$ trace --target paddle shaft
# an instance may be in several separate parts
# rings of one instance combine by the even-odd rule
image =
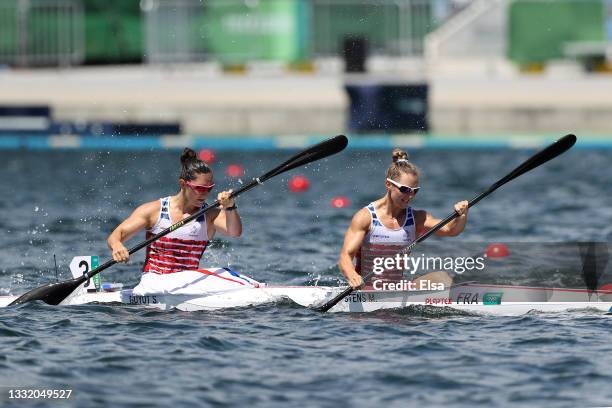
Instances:
[[[576,136],[569,134],[560,139],[551,145],[535,154],[497,182],[493,184],[486,190],[469,201],[468,208],[472,207],[503,185],[525,173],[533,169],[558,156],[571,148],[576,143]],[[441,221],[425,233],[420,236],[407,247],[403,252],[410,252],[415,246],[429,237],[460,215],[454,212]],[[319,306],[312,308],[317,311],[324,312],[329,310],[356,289],[349,286],[329,301]],[[365,275],[363,278],[364,283],[374,275],[373,271]]]

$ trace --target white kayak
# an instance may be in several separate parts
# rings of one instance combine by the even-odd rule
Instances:
[[[572,310],[589,310],[597,312],[612,312],[612,290],[589,291],[582,289],[572,289],[493,285],[486,285],[475,283],[462,283],[442,291],[399,290],[395,291],[363,290],[353,292],[330,310],[330,312],[369,312],[384,309],[398,309],[413,306],[423,306],[433,308],[445,307],[480,314],[507,315],[521,315],[532,311],[549,312],[560,312]],[[345,287],[303,286],[262,286],[251,287],[204,295],[157,294],[137,295],[131,289],[105,292],[80,292],[66,300],[62,305],[79,305],[91,303],[112,303],[154,308],[165,310],[176,309],[186,311],[217,310],[221,309],[253,306],[277,302],[288,299],[304,307],[310,307],[320,305],[342,291]],[[0,296],[0,307],[6,306],[18,296]]]

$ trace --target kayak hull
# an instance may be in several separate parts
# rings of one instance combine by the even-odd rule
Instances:
[[[521,315],[531,311],[554,312],[582,309],[604,312],[610,311],[612,307],[612,291],[588,291],[580,289],[568,289],[489,285],[467,283],[454,286],[445,291],[383,291],[369,290],[355,291],[332,308],[329,312],[369,312],[385,309],[397,309],[415,306],[425,306],[433,308],[445,307],[471,313],[501,315]],[[253,306],[277,302],[288,299],[304,307],[312,307],[323,303],[342,291],[344,287],[270,286],[232,290],[203,296],[197,295],[158,294],[134,295],[131,289],[113,292],[80,293],[67,299],[62,305],[77,305],[95,303],[121,304],[166,310],[176,309],[186,311],[214,310]],[[0,307],[8,306],[17,296],[0,296]]]

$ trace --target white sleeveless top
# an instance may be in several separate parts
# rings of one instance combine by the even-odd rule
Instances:
[[[375,208],[374,203],[371,203],[366,207],[371,214],[371,220],[370,229],[364,239],[364,243],[377,244],[409,244],[416,239],[416,226],[413,211],[411,207],[406,207],[406,215],[404,223],[401,228],[395,230],[385,227],[378,218]]]
[[[374,203],[370,203],[367,208],[371,216],[371,221],[369,230],[365,236],[360,249],[354,261],[356,266],[355,268],[357,272],[364,276],[372,270],[374,257],[392,257],[399,252],[404,250],[407,245],[413,242],[416,238],[416,226],[414,214],[411,207],[406,207],[406,214],[404,224],[398,229],[391,229],[384,226],[380,220],[376,212]],[[373,280],[396,282],[403,278],[403,271],[399,270],[387,270],[381,274],[373,276],[366,286],[368,289]]]
[[[152,272],[158,274],[165,274],[188,270],[198,269],[200,260],[208,244],[207,221],[204,213],[202,216],[188,223],[153,242],[147,248],[146,258],[143,272]],[[170,197],[160,198],[161,206],[160,213],[157,221],[153,227],[146,232],[147,239],[169,227],[173,224],[170,215]]]

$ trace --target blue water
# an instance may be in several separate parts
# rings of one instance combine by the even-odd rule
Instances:
[[[447,310],[417,308],[362,314],[320,314],[287,302],[256,307],[209,312],[163,312],[130,306],[96,305],[57,307],[34,303],[2,310],[0,322],[0,389],[4,406],[25,406],[23,401],[7,400],[8,387],[73,389],[69,401],[32,401],[27,406],[336,406],[347,403],[354,406],[466,405],[521,406],[587,406],[612,404],[609,333],[612,323],[608,316],[590,311],[503,317],[478,316]],[[106,236],[137,204],[176,192],[179,161],[176,152],[52,152],[0,152],[1,173],[0,228],[0,293],[18,294],[55,279],[53,257],[56,253],[60,279],[70,278],[67,265],[73,256],[95,254],[107,259]],[[276,178],[237,199],[245,225],[243,238],[216,240],[202,265],[229,266],[264,282],[280,284],[341,284],[335,264],[345,230],[355,210],[381,195],[389,152],[351,151]],[[505,186],[473,208],[462,242],[520,241],[527,242],[611,241],[612,237],[610,198],[612,173],[608,171],[612,151],[573,151]],[[412,158],[422,169],[421,189],[414,205],[446,217],[456,200],[471,198],[534,152],[510,150],[446,151],[415,150]],[[288,152],[219,153],[220,161],[214,164],[217,182],[224,188],[240,186],[222,174],[228,163],[244,164],[249,177],[256,177],[287,158]],[[104,280],[137,284],[144,254],[140,253],[127,265],[118,265],[103,273]],[[292,174],[306,174],[312,182],[310,191],[300,194],[289,193],[285,185]],[[333,209],[328,202],[336,195],[346,195],[353,203],[350,209]]]

